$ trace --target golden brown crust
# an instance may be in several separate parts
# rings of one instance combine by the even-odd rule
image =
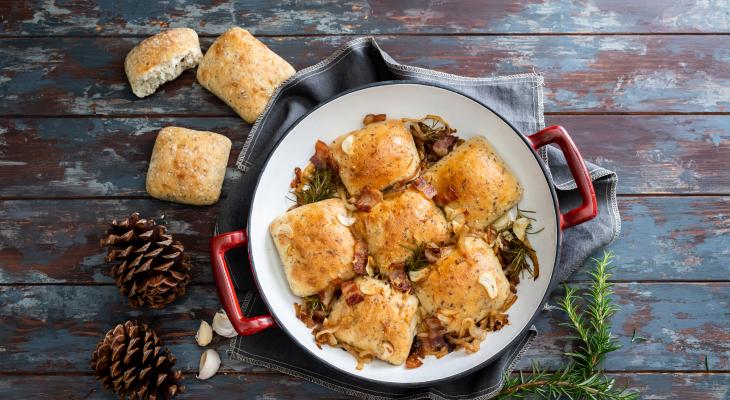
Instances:
[[[409,248],[419,244],[432,242],[437,243],[446,242],[449,238],[449,229],[443,213],[435,204],[421,193],[411,188],[377,203],[369,212],[358,212],[358,220],[362,220],[360,227],[368,243],[368,248],[380,269],[386,268],[392,263],[402,262],[412,253]]]
[[[285,272],[292,292],[299,296],[313,295],[323,290],[336,278],[344,280],[350,279],[354,276],[353,265],[355,240],[349,228],[339,221],[338,215],[348,215],[342,199],[330,199],[298,207],[275,219],[270,225],[270,232],[285,268]]]
[[[146,181],[146,190],[153,197],[164,200],[193,205],[208,205],[216,203],[219,198],[232,142],[227,137],[212,132],[192,130],[178,127],[167,127],[160,130],[156,139],[149,166]]]
[[[334,336],[339,341],[395,365],[399,365],[405,362],[411,347],[417,323],[417,317],[418,301],[415,296],[393,290],[388,284],[370,277],[359,277],[355,281],[364,296],[364,300],[351,306],[342,298],[338,299],[334,305],[331,313],[324,324],[323,329],[335,329]]]
[[[210,47],[201,61],[197,71],[197,80],[203,86],[229,105],[242,118],[251,124],[255,121],[264,108],[275,89],[295,72],[292,66],[249,33],[245,29],[234,27],[225,32]]]
[[[202,57],[197,33],[193,30],[188,28],[173,28],[145,39],[134,47],[127,55],[125,61],[125,72],[136,96],[143,97],[152,93],[158,84],[151,88],[145,86],[151,86],[146,81],[150,78],[157,79],[172,80],[185,69],[195,67]],[[182,64],[179,69],[175,70],[172,64]],[[161,68],[170,70],[166,73],[160,72]]]
[[[470,319],[475,323],[487,316],[491,312],[499,312],[510,297],[509,283],[494,252],[482,239],[470,237],[462,237],[457,247],[431,267],[426,277],[415,284],[416,294],[424,310],[430,314],[439,315],[448,332],[459,332],[465,319]]]
[[[486,139],[482,137],[474,137],[459,146],[429,169],[424,175],[425,179],[434,186],[439,193],[448,193],[450,185],[454,190],[458,198],[446,205],[454,209],[462,208],[466,210],[466,222],[471,228],[483,229],[518,203],[522,195],[523,190],[518,180],[495,151]]]
[[[366,186],[375,189],[382,190],[393,184],[413,178],[417,172],[420,159],[412,136],[402,120],[387,120],[382,122],[372,123],[359,130],[351,132],[336,139],[331,146],[332,152],[339,165],[341,179],[350,194],[357,195]]]

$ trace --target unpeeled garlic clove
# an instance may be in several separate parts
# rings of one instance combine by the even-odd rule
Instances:
[[[200,326],[195,336],[197,344],[200,346],[207,346],[211,341],[213,337],[213,331],[210,325],[205,321],[201,321]]]
[[[228,338],[232,338],[238,335],[224,311],[218,311],[215,315],[213,319],[212,328],[218,335]]]
[[[201,380],[205,380],[210,378],[216,374],[220,366],[221,362],[220,356],[215,350],[211,349],[206,349],[201,355],[199,366],[199,372],[196,377]]]

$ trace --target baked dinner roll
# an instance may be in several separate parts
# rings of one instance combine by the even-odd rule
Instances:
[[[432,242],[437,243],[446,242],[449,238],[449,229],[443,213],[432,201],[416,190],[409,189],[387,197],[375,205],[370,212],[359,212],[357,216],[359,229],[363,230],[363,236],[368,244],[368,249],[381,270],[386,269],[393,263],[405,261],[411,253],[409,249],[419,244]]]
[[[341,180],[351,195],[358,195],[365,186],[375,189],[381,190],[393,184],[413,178],[417,172],[420,161],[417,149],[412,136],[405,124],[400,120],[388,120],[369,124],[363,128],[338,137],[331,146],[332,152],[339,166]]]
[[[270,232],[284,266],[287,279],[292,292],[299,296],[308,296],[316,294],[328,287],[331,282],[337,278],[344,280],[354,277],[353,267],[355,240],[348,226],[343,225],[340,219],[348,214],[342,199],[328,199],[295,208],[276,218],[270,225]]]
[[[458,332],[466,323],[479,321],[492,313],[499,313],[511,298],[510,285],[494,252],[482,239],[462,235],[458,244],[448,255],[444,256],[434,265],[430,266],[426,276],[414,284],[416,295],[425,311],[438,316],[448,332]]]
[[[215,41],[206,52],[197,70],[197,80],[203,86],[225,102],[242,118],[249,123],[253,123],[264,109],[274,90],[295,72],[294,68],[248,32],[241,28],[235,27],[228,30]]]
[[[523,190],[518,180],[495,151],[486,139],[482,137],[473,137],[457,147],[431,167],[423,176],[427,181],[433,185],[439,194],[447,194],[452,190],[457,198],[445,205],[453,209],[466,209],[465,222],[472,228],[483,229],[518,203],[522,195]]]
[[[392,289],[390,285],[370,277],[359,277],[354,281],[363,295],[363,300],[353,305],[348,304],[345,296],[341,296],[333,305],[331,313],[324,323],[323,331],[334,329],[333,335],[339,342],[344,343],[354,348],[358,353],[366,353],[395,365],[401,365],[408,356],[414,336],[418,319],[417,315],[418,301],[414,295],[400,292]]]
[[[147,174],[146,185],[147,192],[153,197],[164,200],[193,205],[208,205],[216,203],[219,198],[231,147],[231,141],[227,137],[213,132],[199,131],[177,127],[165,127],[159,133],[155,142]]]
[[[128,54],[125,60],[125,71],[133,92],[137,96],[141,98],[152,94],[164,83],[175,79],[185,70],[196,66],[202,57],[197,33],[191,29],[185,28],[175,28],[160,33],[144,40],[135,46]]]

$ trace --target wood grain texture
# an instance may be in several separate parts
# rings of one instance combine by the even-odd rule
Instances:
[[[241,176],[233,166],[251,125],[236,117],[214,118],[163,118],[0,118],[0,197],[117,196],[144,196],[146,173],[153,143],[160,128],[171,125],[214,131],[228,136],[234,143],[224,190]],[[616,171],[620,177],[619,194],[651,193],[728,193],[730,189],[730,159],[726,155],[730,148],[730,116],[665,116],[584,115],[580,116],[547,116],[546,124],[562,124],[568,129],[586,159]]]
[[[537,71],[545,75],[546,112],[727,112],[730,102],[730,54],[725,46],[730,36],[505,36],[495,37],[473,36],[390,36],[378,38],[384,49],[401,62],[469,76],[500,75]],[[175,81],[164,85],[157,94],[138,100],[129,89],[122,66],[125,55],[140,39],[129,38],[34,38],[0,40],[0,115],[186,115],[234,115],[228,107],[193,81],[193,73],[188,71]],[[351,37],[287,37],[261,38],[270,47],[300,69],[318,62]],[[206,48],[211,39],[202,41]]]
[[[80,2],[68,4],[37,0],[25,2],[4,2],[0,12],[0,35],[149,35],[169,27],[190,27],[202,34],[218,35],[232,25],[243,26],[257,34],[362,34],[397,33],[502,33],[613,32],[729,32],[730,24],[725,0],[706,2],[695,0],[668,3],[660,2],[639,2],[628,0],[595,0],[583,2],[564,0],[546,2],[538,1],[495,0],[486,2],[477,0],[426,2],[415,0],[401,1],[325,0],[302,2],[292,1],[258,2],[241,0],[210,3],[186,1],[158,2],[142,5],[135,2]]]
[[[163,222],[162,217],[169,230],[183,243],[193,258],[193,281],[197,283],[212,283],[208,254],[208,240],[212,235],[215,219],[218,213],[218,207],[195,208],[149,199],[111,200],[60,200],[0,201],[0,284],[68,283],[72,284],[113,283],[103,262],[104,252],[99,247],[99,241],[110,219],[124,216],[136,211]],[[616,253],[618,267],[614,272],[614,279],[625,281],[656,280],[728,280],[730,269],[727,259],[730,248],[727,238],[730,227],[730,197],[686,197],[634,198],[620,197],[619,203],[623,221],[622,236],[608,248]],[[579,272],[572,279],[588,279],[584,273]]]
[[[222,118],[123,118],[107,119],[85,118],[0,119],[0,196],[42,197],[47,196],[111,196],[146,195],[145,182],[150,157],[155,140],[160,129],[167,126],[178,126],[199,130],[213,131],[229,137],[233,142],[233,149],[229,157],[229,165],[223,191],[240,177],[240,172],[235,167],[236,159],[251,126],[237,117]]]
[[[130,310],[126,298],[120,296],[115,286],[83,286],[55,285],[51,286],[22,286],[0,287],[0,313],[4,317],[0,329],[0,341],[6,355],[0,358],[0,372],[54,372],[63,373],[88,371],[88,356],[105,331],[128,318],[136,318],[154,328],[178,359],[177,365],[186,372],[196,372],[201,349],[195,344],[194,337],[200,319],[210,319],[219,305],[215,289],[211,286],[193,286],[185,297],[162,310]],[[613,321],[614,332],[624,347],[608,356],[605,366],[610,371],[652,370],[695,371],[704,370],[704,356],[709,355],[709,369],[715,371],[730,372],[730,283],[691,283],[677,284],[643,283],[619,283],[615,285],[617,303],[622,307]],[[553,309],[542,313],[535,324],[541,333],[517,368],[528,369],[532,360],[536,360],[553,369],[562,361],[562,353],[569,350],[568,331],[558,325],[566,320],[563,312]],[[222,371],[262,371],[256,367],[225,359]],[[222,354],[227,350],[228,340],[216,336],[212,346]],[[649,340],[643,343],[629,343],[634,329]],[[697,304],[703,304],[703,313],[697,313]]]
[[[344,399],[349,398],[336,392],[300,379],[274,373],[254,374],[219,374],[206,381],[197,380],[194,373],[184,374],[183,383],[186,387],[185,391],[174,399],[180,400],[189,399],[208,400],[212,398],[221,399],[233,398],[240,399]],[[105,389],[91,375],[69,376],[42,375],[18,376],[0,376],[0,398],[34,399],[39,398],[76,400],[107,399],[119,399],[112,392]]]
[[[205,382],[197,381],[192,374],[186,374],[184,382],[187,386],[186,391],[175,399],[191,399],[209,400],[213,392],[216,398],[300,399],[305,398],[330,399],[347,399],[348,397],[302,380],[278,374],[263,374],[259,375],[229,373],[218,375]],[[615,373],[610,375],[616,379],[618,384],[626,384],[650,396],[644,397],[656,400],[685,400],[689,399],[726,400],[729,393],[730,383],[730,374],[678,373]],[[19,376],[0,376],[0,398],[62,398],[71,400],[90,399],[117,399],[111,392],[104,390],[90,375],[72,376],[45,376],[41,375]]]

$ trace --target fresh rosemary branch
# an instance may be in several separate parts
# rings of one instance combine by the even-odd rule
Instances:
[[[425,243],[421,243],[416,245],[413,247],[402,246],[412,251],[411,252],[410,256],[406,259],[405,264],[405,271],[410,272],[418,271],[428,266],[428,261],[425,256]]]
[[[303,205],[312,203],[334,197],[337,191],[337,178],[330,169],[316,167],[307,180],[307,184],[300,190],[293,192],[296,197],[297,205]]]
[[[571,360],[569,364],[555,372],[548,372],[541,368],[538,363],[533,363],[532,373],[528,375],[506,376],[504,386],[496,399],[524,398],[529,397],[547,399],[559,398],[605,400],[633,400],[639,398],[638,393],[615,387],[615,380],[605,376],[600,366],[607,354],[621,347],[610,333],[610,321],[618,310],[611,297],[613,293],[612,286],[608,281],[610,277],[610,266],[613,256],[609,253],[605,253],[602,259],[595,259],[596,267],[591,274],[593,281],[585,296],[580,296],[575,288],[567,287],[565,296],[559,303],[559,307],[567,314],[570,322],[565,324],[575,332],[573,338],[579,342],[576,351],[565,353]],[[584,307],[579,306],[579,300],[584,300]]]

